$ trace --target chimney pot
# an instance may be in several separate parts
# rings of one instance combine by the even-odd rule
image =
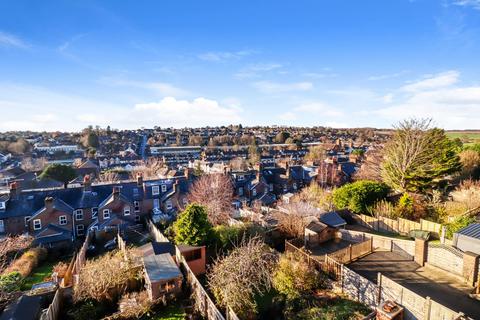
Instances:
[[[46,197],[45,200],[45,208],[49,209],[53,207],[53,201],[54,201],[53,197]]]

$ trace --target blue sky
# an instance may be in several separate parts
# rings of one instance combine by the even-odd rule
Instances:
[[[91,124],[118,128],[203,126],[241,123],[245,125],[270,124],[345,127],[388,127],[406,117],[432,117],[439,126],[449,129],[480,128],[480,0],[448,0],[252,1],[44,1],[2,0],[0,4],[0,130],[77,130]]]

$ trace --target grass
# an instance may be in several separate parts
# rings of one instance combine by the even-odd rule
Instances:
[[[332,319],[364,319],[362,318],[372,312],[368,307],[358,302],[346,299],[340,298],[334,302],[335,303],[322,306],[317,308],[313,308],[314,313],[319,317],[317,319],[323,319],[327,320]]]
[[[186,314],[179,304],[173,304],[175,305],[170,305],[151,316],[147,317],[143,320],[181,320],[186,319]]]
[[[448,131],[450,132],[446,132],[447,137],[451,139],[454,139],[459,138],[464,144],[465,145],[469,145],[477,143],[480,143],[480,131]]]
[[[53,267],[57,264],[58,261],[46,261],[33,270],[31,274],[27,277],[26,277],[22,286],[22,291],[30,290],[34,284],[40,283],[44,281],[44,279],[51,276],[52,271]]]

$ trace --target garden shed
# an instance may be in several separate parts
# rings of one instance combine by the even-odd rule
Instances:
[[[453,245],[464,252],[468,251],[480,255],[480,223],[473,223],[463,228],[456,233],[454,235],[453,241]]]
[[[156,255],[152,254],[143,258],[145,271],[145,278],[146,286],[150,299],[155,300],[163,296],[173,297],[181,292],[181,286],[183,278],[182,274],[180,270],[169,253]]]

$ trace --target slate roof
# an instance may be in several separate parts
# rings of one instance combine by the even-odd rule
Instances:
[[[43,299],[41,296],[33,296],[23,295],[12,303],[7,306],[1,315],[0,320],[10,320],[14,319],[31,320],[36,320],[40,315],[42,309],[42,305]]]
[[[167,281],[175,278],[182,277],[182,274],[180,270],[169,253],[166,253],[158,255],[151,255],[143,258],[144,264],[147,276],[151,282]]]
[[[319,218],[321,222],[331,227],[339,227],[345,225],[346,225],[346,221],[342,218],[340,216],[337,212],[333,211],[322,214]]]
[[[72,232],[69,230],[53,224],[49,224],[39,232],[35,236],[35,240],[34,240],[36,244],[44,244],[65,241],[71,241],[73,236]],[[50,231],[53,231],[54,233],[49,234]]]
[[[309,223],[306,228],[317,233],[319,233],[328,227],[327,225],[321,222],[315,221],[313,221]]]
[[[478,239],[480,239],[480,223],[473,223],[461,229],[456,233],[459,234],[473,238]]]

